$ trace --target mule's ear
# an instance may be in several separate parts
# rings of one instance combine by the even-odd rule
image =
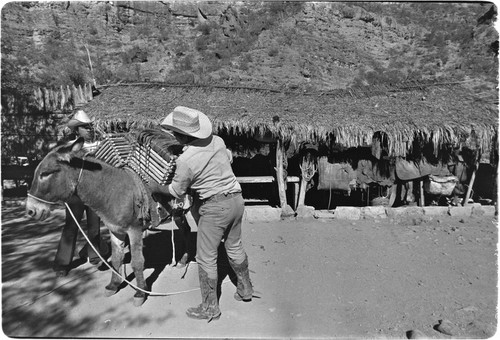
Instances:
[[[59,161],[66,162],[71,162],[71,158],[73,157],[73,153],[80,151],[83,147],[84,141],[85,140],[81,137],[76,140],[76,141],[65,146],[60,149],[59,149],[57,158]]]
[[[79,137],[71,146],[71,152],[76,152],[80,151],[83,147],[84,143],[84,139],[83,137]]]

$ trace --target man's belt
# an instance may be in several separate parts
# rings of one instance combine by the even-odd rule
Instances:
[[[208,203],[209,202],[214,203],[212,202],[217,202],[222,201],[241,195],[241,191],[237,191],[239,192],[226,193],[222,193],[216,194],[206,199],[202,200],[202,204]]]

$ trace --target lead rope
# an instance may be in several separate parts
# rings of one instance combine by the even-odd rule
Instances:
[[[65,207],[66,207],[77,226],[79,230],[83,235],[85,239],[90,246],[102,261],[114,274],[118,275],[121,279],[134,288],[151,296],[169,296],[181,294],[190,292],[200,290],[200,288],[195,288],[187,290],[166,293],[162,293],[145,290],[135,285],[124,277],[119,273],[104,259],[100,253],[89,239],[87,235],[83,230],[81,226],[68,204],[64,202]],[[47,201],[28,193],[27,195],[32,198],[44,203],[52,205],[58,204],[57,202],[53,202]],[[84,157],[83,159],[82,167],[80,170],[76,186],[75,187],[75,193],[78,185],[82,177],[84,165]],[[186,266],[186,270],[183,276],[184,278],[189,266],[189,262]],[[226,283],[230,281],[229,280],[222,282],[222,283]],[[124,268],[125,270],[125,264],[123,264]],[[173,229],[172,231],[172,236],[173,234]],[[172,237],[172,242],[173,240],[173,235]],[[175,257],[175,252],[173,256]]]
[[[65,205],[71,216],[86,240],[91,247],[101,260],[114,274],[118,275],[121,279],[134,288],[151,296],[167,296],[179,294],[198,290],[201,288],[196,288],[188,290],[176,292],[165,293],[161,293],[149,291],[145,290],[141,288],[129,281],[118,272],[104,259],[100,253],[95,247],[81,227],[68,204],[65,201]],[[75,193],[78,185],[82,177],[86,153],[83,158],[82,167],[81,167],[75,188]],[[186,267],[186,273],[189,266],[189,263]],[[125,271],[125,264],[123,264],[124,268]]]
[[[29,193],[27,193],[27,196],[39,201],[46,204],[53,205],[57,205],[60,203],[56,202],[53,202],[45,200],[44,200],[33,195]]]
[[[156,292],[145,290],[137,286],[128,280],[119,273],[111,266],[109,264],[102,256],[89,239],[85,232],[82,229],[79,223],[67,203],[64,203],[70,214],[77,225],[80,231],[83,235],[87,242],[99,257],[102,261],[114,274],[118,275],[121,279],[134,288],[151,296],[168,296],[181,294],[199,290],[201,288],[195,288],[181,291],[164,293]],[[188,270],[189,264],[186,267],[186,271]]]

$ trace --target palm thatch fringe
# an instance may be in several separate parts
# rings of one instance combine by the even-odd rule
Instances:
[[[57,90],[46,88],[39,88],[34,90],[34,95],[32,100],[36,108],[41,111],[52,112],[70,111],[78,107],[86,104],[93,99],[91,84],[84,84],[84,86],[79,85],[78,87],[69,85],[65,87],[61,85]]]
[[[84,110],[96,119],[96,124],[109,131],[113,129],[141,129],[154,127],[177,105],[189,106],[201,110],[212,119],[215,134],[224,131],[236,136],[269,136],[296,144],[306,141],[316,143],[332,143],[346,148],[371,145],[374,134],[382,132],[387,136],[387,148],[390,156],[406,156],[415,143],[432,143],[435,154],[445,145],[472,145],[486,152],[496,147],[498,108],[490,99],[486,100],[473,95],[457,81],[421,84],[407,83],[394,86],[363,87],[318,93],[289,92],[271,89],[216,85],[182,85],[155,83],[114,84],[101,87],[99,96],[83,105]],[[73,95],[73,100],[80,100],[81,95]],[[470,137],[473,133],[475,142]]]

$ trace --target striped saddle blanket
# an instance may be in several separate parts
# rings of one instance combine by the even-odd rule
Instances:
[[[125,166],[131,168],[144,182],[148,183],[154,181],[161,185],[165,185],[170,183],[175,172],[175,160],[182,151],[182,147],[173,136],[162,131],[150,129],[146,129],[136,133],[119,133],[108,135],[102,142],[95,155],[97,158],[117,167]]]

